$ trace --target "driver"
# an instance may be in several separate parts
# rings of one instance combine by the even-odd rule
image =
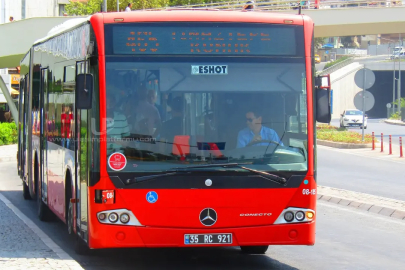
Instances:
[[[283,145],[277,134],[273,129],[266,127],[262,125],[262,114],[258,109],[254,109],[247,112],[246,115],[247,128],[242,129],[238,134],[237,143],[237,148],[245,147],[252,143],[257,142],[264,141],[253,145],[260,145],[267,146],[271,140],[272,142],[279,143],[282,147]]]

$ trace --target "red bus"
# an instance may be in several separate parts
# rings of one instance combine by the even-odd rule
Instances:
[[[81,253],[89,249],[135,247],[240,246],[245,253],[264,253],[270,245],[313,245],[315,241],[316,197],[316,170],[315,123],[330,121],[329,91],[314,87],[313,21],[305,15],[276,14],[260,12],[187,10],[166,10],[123,13],[100,13],[87,18],[73,19],[51,30],[46,37],[35,42],[21,62],[18,171],[23,183],[23,198],[38,200],[38,217],[45,221],[55,215],[67,224],[68,232],[76,237],[76,250]]]

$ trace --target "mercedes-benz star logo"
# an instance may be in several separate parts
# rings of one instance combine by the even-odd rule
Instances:
[[[202,210],[199,217],[202,224],[206,226],[211,226],[215,224],[217,220],[217,214],[215,210],[211,208],[206,208]]]

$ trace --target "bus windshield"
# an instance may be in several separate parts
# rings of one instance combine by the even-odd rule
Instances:
[[[304,57],[297,56],[294,49],[294,56],[279,56],[257,57],[210,55],[205,56],[187,55],[136,55],[111,54],[106,56],[107,132],[107,156],[109,172],[157,173],[174,168],[203,164],[224,163],[237,163],[261,171],[299,171],[303,172],[307,170],[307,128],[306,75]],[[118,153],[124,154],[126,161],[123,167],[115,167],[111,158]],[[213,166],[206,170],[221,171],[223,167]]]

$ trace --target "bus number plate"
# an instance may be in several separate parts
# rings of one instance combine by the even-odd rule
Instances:
[[[184,242],[186,245],[199,244],[232,244],[232,234],[228,233],[224,233],[226,234],[185,234],[184,238]]]

